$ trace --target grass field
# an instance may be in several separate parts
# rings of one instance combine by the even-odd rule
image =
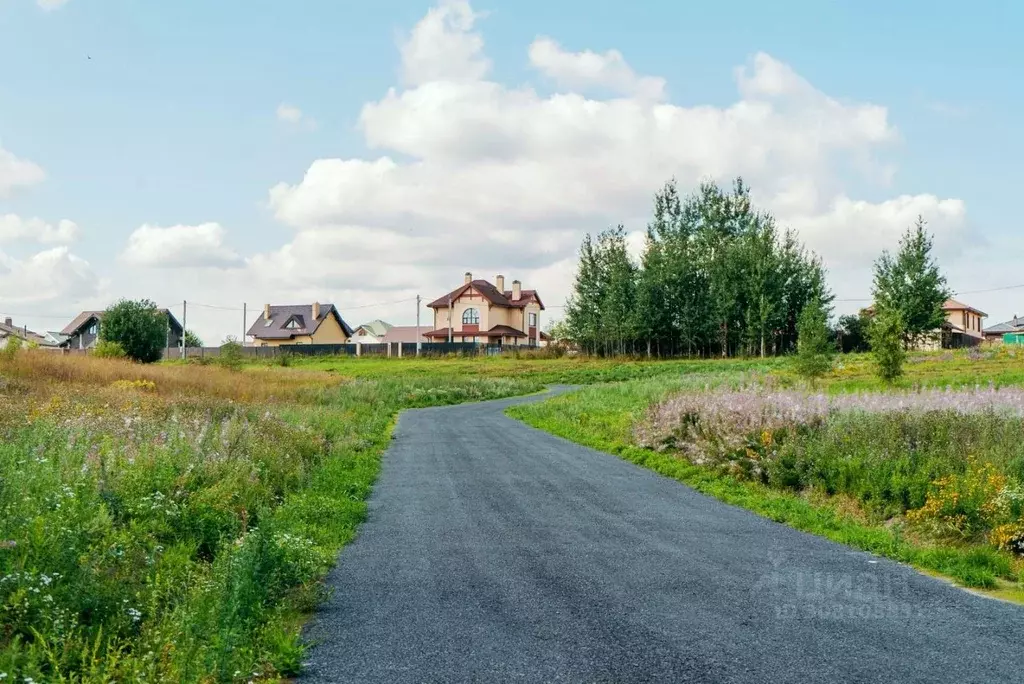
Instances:
[[[873,377],[868,356],[848,356],[814,388],[806,388],[779,363],[754,372],[722,368],[718,373],[661,376],[591,387],[541,403],[510,408],[509,415],[571,440],[612,453],[686,483],[703,492],[806,531],[887,556],[1013,600],[1024,600],[1024,564],[1016,553],[1024,550],[1024,391],[1024,357],[1007,348],[994,352],[915,354],[898,386],[886,388]]]
[[[288,367],[254,363],[239,369],[179,363],[144,366],[118,361],[27,352],[0,355],[0,681],[145,682],[272,681],[298,672],[304,654],[300,625],[321,598],[323,576],[358,527],[398,410],[536,392],[549,383],[591,385],[580,392],[515,410],[518,417],[572,439],[613,452],[770,517],[1007,594],[1017,592],[1020,563],[980,538],[934,539],[909,524],[898,497],[877,497],[887,482],[857,477],[855,468],[833,478],[830,493],[812,468],[794,466],[786,487],[768,477],[741,476],[729,458],[713,465],[694,465],[677,450],[638,447],[638,429],[668,397],[752,384],[788,391],[797,384],[783,360],[628,361],[569,358],[331,359],[294,360]],[[1009,355],[975,357],[961,354],[915,358],[903,385],[1022,384],[1021,360]],[[1021,426],[1009,417],[972,429],[943,449],[934,445],[922,461],[933,464],[966,459],[965,447],[990,448],[1000,476],[1017,478],[1012,445]],[[879,388],[864,357],[850,357],[820,388],[828,394]],[[882,446],[879,435],[898,434],[908,426],[896,423],[886,433],[861,425],[866,455]],[[902,490],[912,503],[928,502],[929,481],[911,467],[916,480]],[[828,454],[837,465],[843,450],[823,435],[815,453]],[[941,426],[921,423],[914,433],[937,444]],[[865,458],[859,464],[871,472],[890,472]],[[865,501],[865,491],[886,504]]]

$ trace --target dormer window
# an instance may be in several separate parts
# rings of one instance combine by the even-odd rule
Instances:
[[[294,317],[293,317],[287,321],[284,327],[289,330],[295,330],[300,328],[301,326],[298,320]]]

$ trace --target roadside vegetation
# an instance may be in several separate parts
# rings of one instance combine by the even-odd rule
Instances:
[[[911,354],[897,386],[877,377],[873,360],[865,355],[846,357],[811,388],[792,368],[766,368],[762,373],[738,372],[646,379],[588,388],[540,403],[510,408],[509,414],[541,429],[620,456],[691,485],[698,490],[798,528],[947,576],[964,586],[989,590],[1008,598],[1024,601],[1024,441],[1024,355],[1006,347],[998,351],[939,352]]]
[[[365,515],[366,504],[397,410],[539,391],[543,384],[530,378],[477,377],[436,366],[433,373],[382,373],[366,378],[312,370],[181,365],[148,365],[90,357],[60,357],[42,351],[13,350],[0,356],[0,680],[24,682],[174,682],[271,680],[298,672],[302,660],[301,623],[320,597],[321,579]]]

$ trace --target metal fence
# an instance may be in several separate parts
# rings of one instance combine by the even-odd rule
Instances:
[[[396,342],[373,344],[313,344],[254,347],[241,347],[241,354],[247,358],[270,359],[285,355],[296,356],[336,356],[393,358],[408,357],[415,357],[417,353],[417,343],[405,343]],[[501,352],[502,347],[488,347],[472,343],[420,343],[420,356],[433,357],[451,355],[473,356]],[[198,359],[219,357],[221,351],[221,347],[196,347],[186,349],[185,357]],[[164,358],[168,360],[182,359],[182,348],[165,349]]]

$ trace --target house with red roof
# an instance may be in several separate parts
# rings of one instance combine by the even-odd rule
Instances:
[[[506,290],[504,275],[497,275],[494,284],[486,280],[473,278],[471,273],[467,272],[462,285],[427,305],[434,311],[433,329],[424,333],[425,337],[435,342],[477,343],[492,346],[541,346],[547,336],[540,332],[540,315],[545,308],[539,294],[534,290],[522,289],[520,280],[511,281],[511,289]]]

